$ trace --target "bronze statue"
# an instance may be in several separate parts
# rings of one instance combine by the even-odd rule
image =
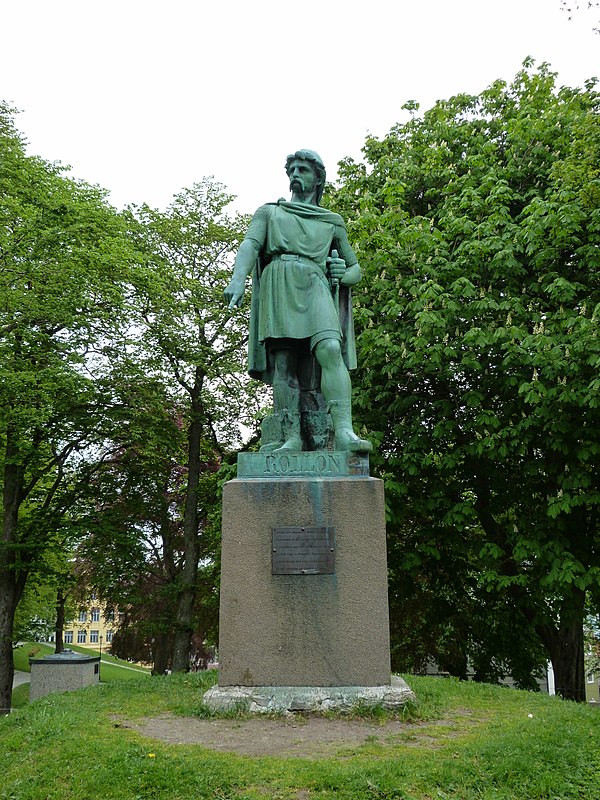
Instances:
[[[273,386],[274,414],[263,422],[261,450],[288,451],[334,448],[345,451],[370,452],[372,443],[355,435],[352,423],[350,370],[356,366],[350,287],[361,279],[361,270],[347,237],[346,227],[341,216],[319,207],[325,183],[325,168],[318,154],[310,150],[299,150],[287,157],[286,170],[290,182],[291,200],[264,204],[255,213],[236,257],[232,279],[224,293],[230,309],[239,306],[242,300],[247,276],[252,272],[253,280],[249,348],[249,374]]]

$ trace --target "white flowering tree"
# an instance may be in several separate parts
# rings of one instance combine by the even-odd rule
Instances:
[[[342,188],[333,194],[333,206],[349,220],[349,233],[366,275],[364,289],[356,296],[360,371],[355,380],[357,412],[379,443],[389,508],[392,606],[401,618],[413,601],[405,586],[422,593],[418,619],[423,631],[448,617],[450,608],[461,622],[463,663],[483,651],[493,660],[495,646],[516,653],[536,637],[553,663],[558,691],[566,698],[584,700],[583,626],[586,604],[600,606],[599,462],[600,458],[600,100],[592,80],[584,89],[557,88],[550,69],[527,63],[511,85],[498,81],[479,96],[461,95],[438,103],[421,117],[415,104],[406,107],[414,116],[381,140],[369,138],[364,149],[365,163],[342,163]]]

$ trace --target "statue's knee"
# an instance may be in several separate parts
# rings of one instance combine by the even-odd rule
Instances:
[[[321,366],[327,366],[336,364],[341,357],[341,349],[339,341],[335,339],[326,339],[319,342],[315,350],[315,354]]]

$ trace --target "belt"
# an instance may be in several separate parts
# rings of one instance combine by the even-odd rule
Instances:
[[[279,260],[293,262],[304,262],[311,265],[317,267],[318,271],[324,272],[324,267],[318,264],[317,262],[306,256],[295,254],[282,253],[274,256],[271,261]]]

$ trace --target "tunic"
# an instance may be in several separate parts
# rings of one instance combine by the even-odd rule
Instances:
[[[252,219],[246,237],[258,243],[261,249],[259,263],[254,271],[249,346],[249,373],[268,383],[272,382],[268,351],[276,346],[275,340],[309,340],[311,348],[324,338],[335,338],[341,341],[344,358],[349,369],[356,367],[356,360],[349,288],[340,285],[340,312],[338,317],[326,271],[326,259],[334,248],[349,268],[358,262],[348,240],[345,226],[341,216],[315,206],[280,200],[277,204],[267,204],[259,208]]]

